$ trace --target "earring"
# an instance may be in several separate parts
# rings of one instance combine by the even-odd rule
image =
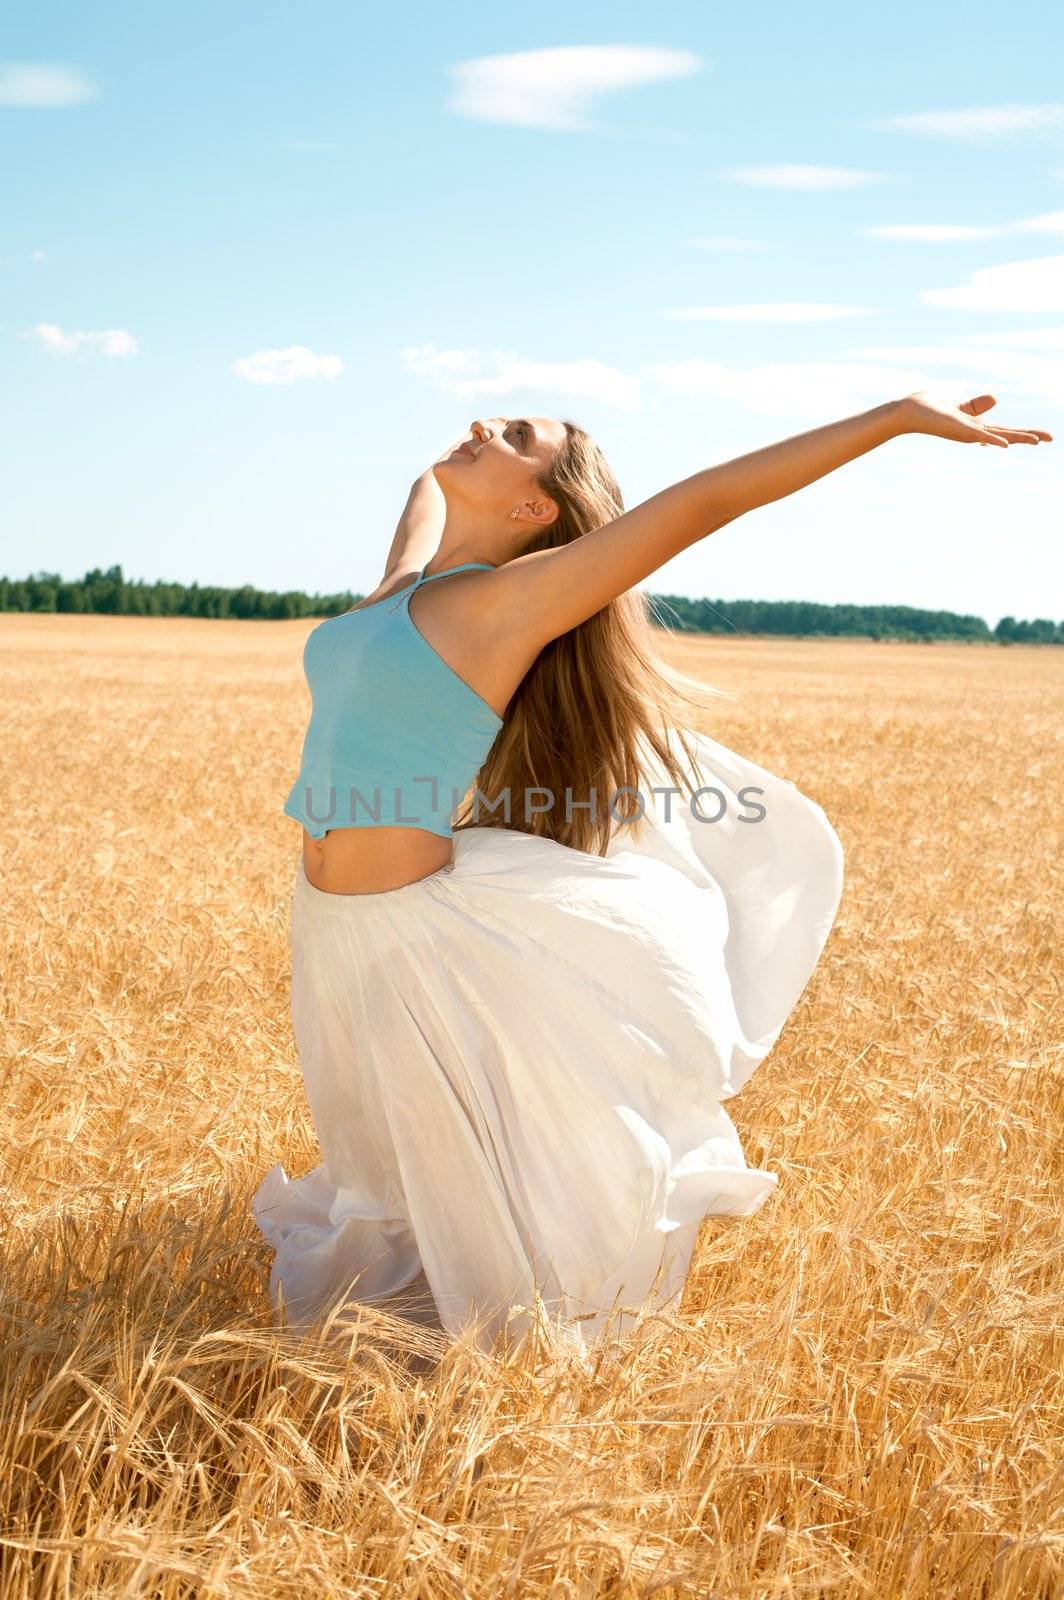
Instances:
[[[518,517],[518,511],[515,509],[509,513],[511,519]]]

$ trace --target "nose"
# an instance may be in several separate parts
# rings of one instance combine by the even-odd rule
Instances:
[[[490,433],[488,426],[481,419],[477,419],[472,423],[471,430],[476,438],[482,443],[484,442],[484,437]]]

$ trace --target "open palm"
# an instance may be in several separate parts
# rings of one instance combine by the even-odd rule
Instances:
[[[917,391],[907,396],[903,402],[905,421],[903,431],[925,433],[966,443],[975,442],[1006,447],[1011,443],[1036,444],[1042,441],[1052,441],[1052,435],[1044,430],[1032,429],[1013,429],[981,423],[977,419],[997,403],[993,394],[981,394],[954,407],[931,396],[928,391]]]

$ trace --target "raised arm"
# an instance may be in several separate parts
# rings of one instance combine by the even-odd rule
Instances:
[[[516,557],[491,577],[497,612],[534,649],[581,622],[652,573],[676,554],[751,510],[787,496],[902,433],[925,432],[960,441],[1007,446],[1010,442],[1035,443],[1053,437],[1044,431],[991,428],[975,419],[996,402],[991,395],[979,395],[954,409],[919,392],[795,436],[705,470],[670,486],[616,519],[565,546]]]

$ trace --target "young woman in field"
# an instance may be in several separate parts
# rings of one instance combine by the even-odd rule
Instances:
[[[380,1302],[489,1345],[501,1328],[519,1332],[544,1311],[576,1339],[680,1294],[698,1226],[705,1214],[751,1214],[776,1190],[776,1174],[749,1166],[724,1106],[768,1053],[815,967],[835,917],[844,879],[841,844],[821,808],[794,787],[690,727],[707,698],[659,662],[641,581],[694,542],[906,432],[1000,447],[1052,437],[983,421],[995,398],[982,394],[954,408],[921,391],[696,473],[626,513],[616,480],[592,439],[572,421],[487,418],[415,482],[374,594],[310,632],[303,659],[313,703],[299,774],[283,809],[303,826],[292,911],[292,1016],[304,1080],[324,1159],[302,1179],[273,1166],[254,1194],[254,1217],[275,1249],[270,1292],[303,1323],[347,1300]]]

